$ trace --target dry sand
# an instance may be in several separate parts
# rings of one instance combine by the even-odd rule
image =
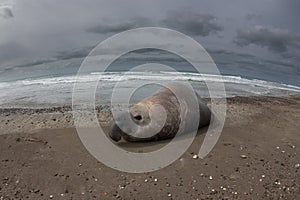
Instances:
[[[235,97],[228,100],[228,111],[225,126],[221,136],[217,144],[209,155],[203,159],[193,159],[194,153],[198,152],[199,144],[205,135],[205,130],[200,130],[193,144],[183,156],[171,165],[158,171],[141,174],[130,174],[117,171],[107,167],[95,159],[89,154],[80,141],[73,126],[72,116],[69,107],[57,108],[50,110],[2,109],[0,119],[0,199],[123,199],[283,199],[300,199],[300,97],[282,98],[260,97]],[[147,143],[120,143],[122,147],[132,150],[149,151],[167,143],[168,141]],[[100,110],[99,118],[105,127],[110,116],[105,107]]]

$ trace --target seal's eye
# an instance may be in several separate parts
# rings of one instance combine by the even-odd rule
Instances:
[[[138,116],[134,116],[134,120],[135,119],[139,121],[142,120],[142,116],[140,115],[136,115]]]

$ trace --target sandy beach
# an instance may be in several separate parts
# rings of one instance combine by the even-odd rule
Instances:
[[[209,155],[203,159],[194,159],[193,155],[199,150],[199,145],[205,135],[205,129],[200,130],[194,142],[181,158],[169,166],[158,171],[140,174],[130,174],[117,171],[110,168],[99,162],[89,154],[78,138],[74,125],[70,107],[47,109],[1,109],[0,120],[0,199],[300,199],[300,97],[235,97],[229,99],[225,126],[217,144]],[[120,143],[121,147],[134,151],[150,151],[169,142],[160,140],[160,142],[138,143]],[[111,117],[108,107],[104,106],[99,109],[99,120],[106,130]]]

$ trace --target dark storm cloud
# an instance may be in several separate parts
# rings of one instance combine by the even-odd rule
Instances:
[[[210,54],[214,54],[219,56],[222,55],[234,56],[238,56],[240,57],[252,59],[256,57],[254,55],[239,53],[224,49],[207,49],[207,50]]]
[[[120,24],[106,24],[100,25],[87,29],[87,32],[97,33],[101,34],[112,33],[120,32],[131,29],[135,27],[134,24],[130,23],[122,23]]]
[[[208,52],[211,56],[216,64],[220,66],[228,65],[229,66],[238,65],[240,66],[245,64],[246,63],[251,64],[252,65],[257,63],[257,57],[253,55],[240,53],[237,52],[224,49],[207,49]]]
[[[12,66],[8,66],[5,70],[5,71],[14,69],[15,68],[31,67],[33,66],[45,64],[54,62],[62,60],[67,60],[75,58],[82,58],[86,57],[89,53],[94,47],[95,46],[90,46],[88,47],[87,47],[80,49],[65,51],[61,51],[56,53],[56,55],[50,58],[46,58],[42,59],[34,60],[30,62],[24,62],[20,64],[17,64]],[[0,55],[0,60],[1,58],[1,53]],[[7,55],[3,55],[6,56],[7,58]]]
[[[261,68],[265,68],[266,66],[281,67],[295,68],[295,64],[286,61],[280,60],[273,60],[260,58],[254,55],[249,54],[245,54],[237,52],[224,49],[207,49],[210,54],[213,58],[217,65],[222,66],[226,65],[227,66],[236,66],[245,67],[249,66],[253,67],[253,66]]]
[[[168,27],[173,28],[191,35],[208,36],[208,35],[216,33],[223,30],[223,27],[217,23],[216,17],[212,15],[205,13],[197,13],[190,10],[181,10],[179,11],[173,11],[169,12],[164,20],[162,20],[162,24],[166,25]]]
[[[75,58],[82,58],[87,56],[94,46],[90,47],[88,47],[80,49],[78,49],[71,51],[63,51],[57,52],[56,57],[55,55],[55,59],[60,60],[65,60]]]
[[[135,17],[128,21],[123,21],[117,22],[110,20],[104,21],[100,24],[93,27],[88,28],[86,31],[88,32],[102,34],[113,33],[117,33],[131,29],[143,26],[148,26],[151,24],[150,20],[147,19],[142,17]]]
[[[12,71],[16,69],[19,69],[25,67],[30,67],[38,65],[40,65],[53,62],[56,60],[50,59],[43,59],[45,60],[41,59],[43,60],[38,60],[30,62],[28,62],[21,64],[16,65],[7,67],[8,68],[3,69],[3,72]]]
[[[0,8],[0,18],[2,18],[6,19],[14,17],[13,13],[11,9],[7,7],[3,7],[5,8]]]
[[[290,46],[296,48],[300,47],[300,36],[298,35],[293,34],[286,30],[278,29],[273,29],[265,27],[259,26],[258,26],[251,30],[238,30],[237,35],[234,40],[235,43],[240,46],[249,46],[247,45],[253,44],[257,45],[261,47],[267,47],[270,51],[277,52],[286,52]]]

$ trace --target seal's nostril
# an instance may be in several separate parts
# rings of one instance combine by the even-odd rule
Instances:
[[[120,128],[119,128],[114,122],[111,126],[109,133],[109,135],[113,141],[114,140],[115,142],[119,142],[117,141],[121,140],[121,132],[122,132]]]
[[[142,116],[140,115],[136,115],[138,116],[134,116],[134,120],[135,119],[139,121],[142,120]]]

